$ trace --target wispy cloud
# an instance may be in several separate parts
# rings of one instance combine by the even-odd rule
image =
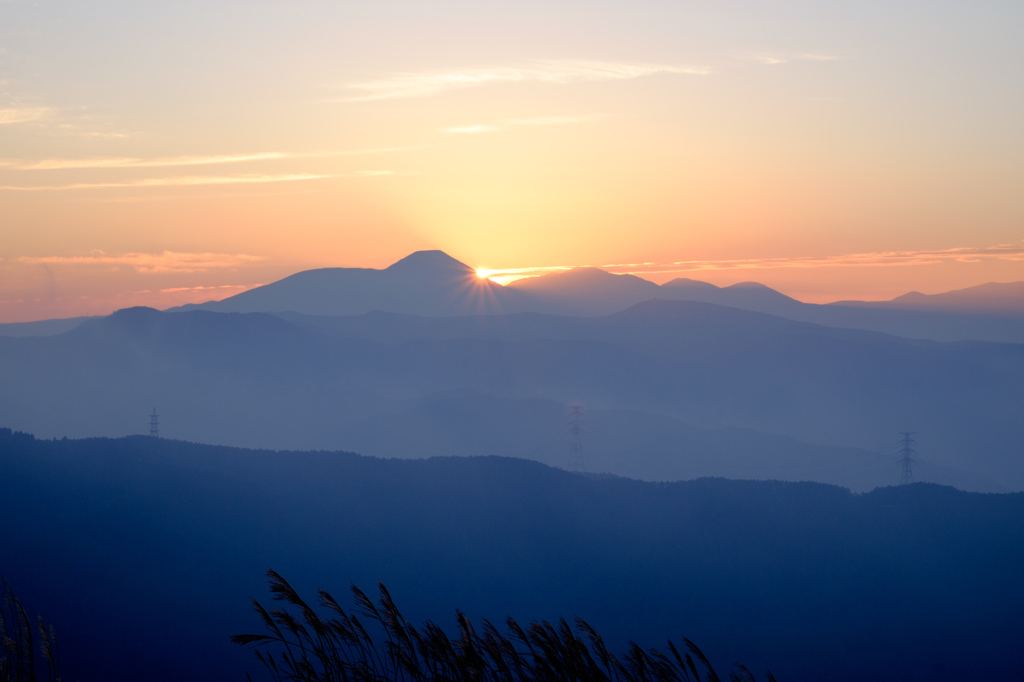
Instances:
[[[477,124],[442,128],[441,132],[451,134],[476,134],[501,131],[508,127],[525,126],[542,126],[575,124],[587,122],[602,118],[600,115],[586,115],[584,116],[555,116],[520,119],[511,118],[502,120],[495,124]]]
[[[240,290],[246,290],[258,287],[263,285],[261,282],[256,284],[236,285],[202,286],[165,288],[159,289],[160,293],[224,293],[225,291]]]
[[[218,176],[194,176],[163,178],[151,178],[132,181],[101,183],[77,183],[65,185],[0,186],[0,190],[15,191],[55,191],[124,188],[142,188],[252,184],[274,183],[333,178],[340,176],[334,175],[312,174],[256,175]],[[379,171],[366,171],[359,174],[379,174]]]
[[[116,168],[144,168],[190,166],[237,163],[285,158],[289,156],[281,153],[256,153],[258,154],[162,158],[151,159],[116,157],[110,158],[66,159],[47,159],[35,162],[10,162],[11,167],[21,170],[99,169]]]
[[[129,267],[141,273],[198,272],[219,269],[235,269],[263,261],[267,257],[244,254],[228,254],[204,252],[200,253],[191,253],[168,251],[153,254],[141,253],[108,254],[102,251],[93,251],[87,255],[75,256],[19,257],[16,262],[31,265],[93,266],[120,267]]]
[[[837,56],[811,53],[757,53],[741,55],[741,59],[748,61],[753,61],[768,66],[779,65],[793,62],[804,61],[820,62],[835,61],[841,59]]]
[[[1024,244],[1004,244],[987,247],[961,247],[939,250],[871,252],[815,257],[791,257],[714,260],[689,260],[665,262],[619,263],[566,266],[567,265],[486,270],[480,272],[495,281],[504,283],[523,278],[565,271],[580,267],[596,267],[618,274],[681,274],[705,271],[795,269],[849,267],[900,267],[956,263],[973,263],[991,260],[1024,261]]]
[[[819,257],[743,259],[712,261],[679,261],[670,264],[670,272],[678,268],[682,271],[743,269],[808,268],[833,267],[882,267],[930,265],[953,262],[977,262],[985,260],[999,260],[1024,261],[1024,246],[1017,244],[1005,244],[986,247],[960,247],[938,250],[894,251],[858,253]]]
[[[449,134],[478,134],[498,131],[502,128],[493,125],[475,124],[476,125],[455,126],[441,129],[441,132]]]
[[[121,204],[174,202],[195,199],[249,199],[273,197],[295,196],[315,194],[319,191],[306,185],[306,188],[275,191],[268,191],[262,188],[245,191],[241,190],[228,192],[219,192],[212,195],[208,192],[195,192],[187,193],[169,192],[151,193],[113,194],[97,193],[88,198],[90,202],[105,204]]]
[[[584,123],[593,121],[606,117],[598,113],[589,115],[571,116],[554,116],[538,117],[522,119],[513,118],[509,119],[504,119],[501,123],[514,126],[539,126],[564,125]]]
[[[33,122],[45,118],[53,111],[47,107],[19,107],[17,108],[0,108],[0,125],[24,123]]]
[[[659,74],[708,75],[711,69],[701,66],[650,64],[635,64],[593,61],[536,61],[521,66],[463,69],[444,72],[420,73],[398,73],[379,80],[351,84],[347,87],[362,93],[349,98],[348,101],[364,101],[428,96],[452,90],[470,88],[499,83],[520,82],[564,83],[581,81],[624,80]]]
[[[123,157],[96,157],[80,159],[45,159],[36,161],[13,159],[0,159],[0,166],[21,170],[109,169],[177,167],[246,163],[272,160],[380,154],[413,150],[418,147],[388,147],[326,152],[298,153],[274,152],[264,152],[222,155],[188,156],[153,158]]]

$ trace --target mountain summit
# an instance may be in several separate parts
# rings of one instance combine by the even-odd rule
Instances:
[[[184,306],[178,310],[200,309],[218,312],[295,312],[310,315],[357,315],[377,310],[398,313],[431,316],[498,313],[518,311],[515,293],[503,291],[501,286],[477,276],[474,269],[439,250],[416,251],[384,269],[348,268],[328,268],[304,271],[267,285],[256,288],[226,299],[192,306]]]
[[[444,271],[450,271],[458,273],[475,275],[475,270],[440,250],[420,250],[412,253],[387,267],[384,272],[413,274],[418,275],[431,276]]]

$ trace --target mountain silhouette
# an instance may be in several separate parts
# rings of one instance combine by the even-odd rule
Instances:
[[[474,269],[438,250],[416,252],[383,269],[347,268],[328,268],[304,271],[277,281],[219,301],[183,306],[174,310],[205,310],[219,312],[294,312],[313,315],[354,315],[378,310],[400,313],[435,316],[498,313],[519,310],[518,297],[495,283],[477,276]]]
[[[687,278],[677,278],[659,286],[632,274],[614,274],[592,266],[527,278],[502,286],[476,275],[474,269],[439,250],[415,252],[384,269],[330,268],[305,271],[222,300],[171,308],[173,312],[196,310],[223,312],[296,313],[309,316],[354,316],[376,311],[433,317],[522,313],[527,312],[582,317],[608,315],[650,300],[692,301],[730,307],[830,327],[869,330],[908,338],[938,341],[971,341],[1024,342],[1024,283],[992,283],[931,296],[912,292],[886,302],[843,301],[824,305],[803,303],[757,282],[745,282],[723,287]],[[0,336],[47,336],[66,331],[91,318],[0,324]]]
[[[805,305],[762,284],[754,282],[745,282],[725,287],[686,278],[678,278],[660,285],[630,274],[613,274],[598,268],[586,267],[517,280],[509,284],[507,288],[532,294],[531,311],[573,315],[605,315],[621,311],[633,305],[655,299],[703,302],[777,315],[794,312]]]
[[[1019,680],[1024,590],[1020,590],[1020,568],[1024,560],[1024,495],[976,495],[928,484],[884,488],[862,495],[822,484],[710,479],[665,484],[576,475],[515,458],[376,459],[342,452],[277,452],[217,447],[144,436],[115,439],[39,440],[0,427],[0,513],[3,520],[4,576],[59,632],[63,680],[132,681],[266,679],[250,651],[229,644],[228,636],[260,627],[249,599],[264,600],[266,567],[280,569],[303,596],[323,587],[344,603],[345,586],[386,583],[408,618],[450,626],[456,608],[494,621],[582,617],[596,627],[613,649],[692,637],[723,670],[739,659],[759,673],[769,666],[779,680]]]
[[[677,278],[661,285],[661,298],[680,300],[698,301],[783,316],[794,313],[802,308],[805,304],[757,282],[744,282],[724,287],[718,287],[712,284],[684,278]]]
[[[441,251],[418,251],[382,270],[339,268],[305,271],[221,301],[185,306],[173,310],[203,309],[221,312],[293,312],[309,315],[354,315],[375,311],[430,316],[530,312],[575,316],[600,316],[618,312],[636,304],[657,299],[711,303],[825,326],[876,331],[905,337],[943,341],[981,340],[1024,343],[1024,283],[987,285],[931,296],[911,293],[888,302],[841,302],[824,305],[803,303],[757,282],[744,282],[724,287],[681,277],[659,285],[634,275],[610,273],[599,268],[585,267],[517,280],[504,287],[478,277],[473,269]]]
[[[654,283],[632,275],[610,273],[599,268],[586,267],[534,277],[524,278],[510,283],[506,289],[530,293],[531,311],[555,314],[582,315],[604,315],[620,311],[639,302],[658,298],[659,287]]]
[[[936,294],[925,294],[918,292],[908,292],[889,301],[875,302],[853,301],[840,301],[832,305],[909,310],[922,310],[967,313],[995,313],[1024,314],[1024,282],[999,283],[991,282],[982,285]]]

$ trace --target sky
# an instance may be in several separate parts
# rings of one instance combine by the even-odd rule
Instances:
[[[175,2],[0,0],[0,323],[104,313],[132,305],[168,306],[221,298],[308,268],[385,266],[418,249],[441,249],[469,265],[493,271],[498,281],[573,266],[596,266],[663,282],[683,276],[722,285],[756,280],[802,300],[888,299],[911,290],[933,293],[994,281],[1024,280],[1024,40],[1024,3],[1013,1],[633,1],[237,1]]]

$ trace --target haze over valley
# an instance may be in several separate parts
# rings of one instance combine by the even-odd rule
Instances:
[[[492,284],[441,252],[421,252],[383,271],[342,269],[304,273],[223,301],[164,313],[144,308],[124,310],[54,336],[2,339],[5,385],[3,409],[17,427],[44,437],[93,437],[138,432],[145,422],[138,405],[158,406],[165,434],[182,440],[274,449],[338,449],[385,457],[499,455],[534,459],[556,467],[568,467],[567,404],[583,404],[587,412],[585,469],[648,480],[683,480],[701,476],[824,481],[863,491],[898,481],[894,444],[901,430],[919,431],[921,479],[977,491],[1024,489],[1024,465],[1017,462],[1024,365],[1021,346],[980,341],[945,343],[825,326],[703,301],[635,298],[663,291],[740,293],[744,303],[794,301],[756,285],[720,290],[699,286],[655,285],[626,277],[588,271],[547,276],[554,282],[514,288]],[[577,283],[595,279],[606,285],[592,290]],[[431,316],[406,314],[421,308]]]

